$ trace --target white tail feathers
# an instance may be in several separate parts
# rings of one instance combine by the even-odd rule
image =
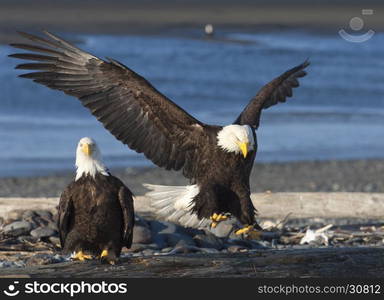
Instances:
[[[160,185],[142,184],[151,191],[146,194],[150,199],[152,208],[156,210],[156,214],[160,217],[168,221],[174,222],[187,227],[199,228],[203,228],[210,224],[208,219],[199,220],[196,214],[190,212],[193,198],[199,193],[199,188],[197,185],[181,186],[166,186]]]

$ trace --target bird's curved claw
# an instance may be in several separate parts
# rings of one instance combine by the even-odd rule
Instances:
[[[115,265],[116,263],[117,262],[113,259],[109,258],[109,254],[108,250],[104,249],[101,254],[100,257],[101,260],[106,262],[111,265]]]
[[[73,260],[77,260],[81,261],[90,260],[93,258],[91,255],[86,254],[81,250],[80,250],[71,257]]]
[[[236,235],[242,235],[244,234],[247,238],[252,239],[259,239],[262,233],[261,231],[255,229],[254,226],[255,225],[245,225],[243,228],[239,229],[236,231],[235,232]]]
[[[219,222],[227,220],[229,217],[228,215],[224,214],[218,214],[214,213],[210,218],[212,222],[211,223],[211,228],[216,228]]]

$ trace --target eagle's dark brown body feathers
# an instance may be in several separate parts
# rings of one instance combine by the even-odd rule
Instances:
[[[134,222],[134,212],[132,194],[126,186],[117,178],[111,175],[107,176],[100,174],[96,174],[94,178],[89,175],[84,175],[79,179],[70,183],[61,196],[59,206],[59,215],[58,224],[60,235],[60,240],[64,253],[71,253],[81,251],[79,250],[87,251],[94,255],[100,255],[103,250],[108,250],[111,261],[119,256],[123,246],[130,247],[132,242],[132,237]]]

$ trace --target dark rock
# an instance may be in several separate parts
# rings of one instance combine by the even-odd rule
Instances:
[[[60,231],[58,229],[57,223],[53,222],[49,222],[47,225],[47,227],[48,227],[56,231]]]
[[[162,235],[165,235],[166,237],[167,244],[172,247],[176,247],[179,243],[181,243],[185,246],[194,246],[196,245],[193,238],[188,235],[184,234],[177,233],[171,234],[167,234],[163,233]]]
[[[15,236],[17,236],[29,234],[33,227],[31,223],[26,221],[17,221],[6,225],[3,229],[4,233],[8,235]]]
[[[194,246],[196,245],[193,239],[194,238],[192,238],[188,236],[188,239],[181,239],[176,243],[175,247],[185,247]]]
[[[150,227],[152,232],[157,233],[161,233],[172,234],[176,233],[178,229],[176,225],[176,224],[164,221],[160,221],[154,220],[155,221],[150,221]]]
[[[193,238],[197,245],[202,248],[213,248],[218,250],[222,249],[224,245],[223,241],[212,234],[208,233],[206,235],[202,234],[198,234]]]
[[[50,211],[44,210],[36,210],[35,213],[42,218],[48,220],[52,221],[53,217],[52,213]]]
[[[146,228],[148,227],[140,226],[141,225],[137,226],[135,225],[133,229],[133,243],[146,244],[147,244],[151,243],[152,239],[152,235],[150,229]]]
[[[30,232],[31,236],[38,238],[41,238],[53,236],[57,235],[57,231],[54,230],[48,227],[38,227]]]
[[[23,219],[28,221],[37,216],[38,216],[36,212],[31,210],[28,210],[24,211],[22,215],[22,219]]]
[[[60,239],[59,238],[54,236],[51,236],[50,235],[49,240],[53,245],[57,247],[61,247]]]
[[[210,228],[210,232],[216,236],[216,237],[223,238],[229,237],[234,228],[235,222],[236,221],[232,218],[225,221],[219,222],[217,226],[214,228]]]
[[[138,215],[135,215],[135,226],[143,226],[148,228],[149,226],[148,222],[145,219]]]

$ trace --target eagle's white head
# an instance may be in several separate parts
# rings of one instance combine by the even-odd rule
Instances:
[[[96,173],[100,173],[108,177],[108,170],[103,164],[100,151],[96,143],[93,139],[88,137],[83,137],[79,142],[77,146],[76,153],[76,176],[75,180],[77,180],[84,175],[89,175],[95,177]]]
[[[229,125],[224,127],[221,131],[218,132],[217,136],[218,142],[218,146],[224,150],[224,151],[231,152],[238,154],[242,154],[245,159],[248,153],[254,149],[255,145],[255,141],[253,135],[251,127],[247,125]]]

